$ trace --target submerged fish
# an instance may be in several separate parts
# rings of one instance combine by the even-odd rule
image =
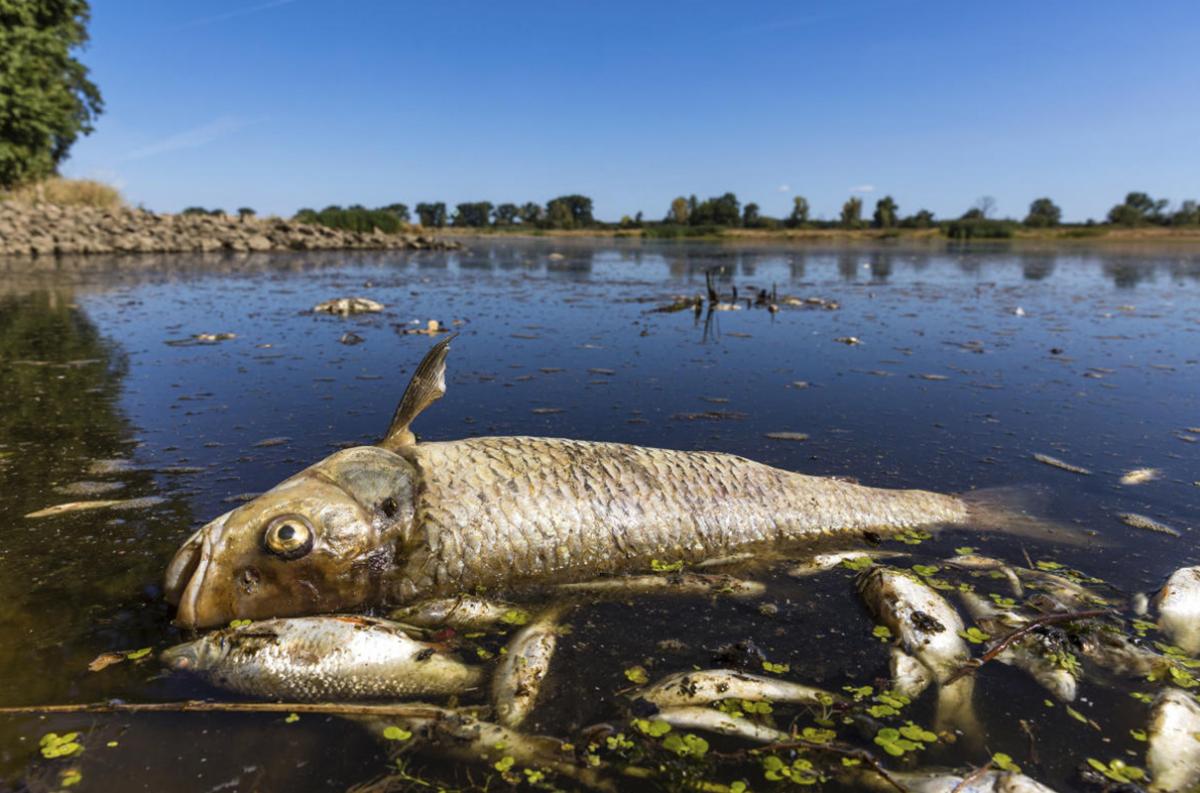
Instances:
[[[620,595],[663,594],[672,595],[727,595],[735,597],[756,597],[765,593],[766,586],[759,582],[746,580],[727,575],[676,572],[663,575],[624,576],[602,578],[590,581],[563,584],[559,587],[562,591],[573,592],[612,593]]]
[[[755,722],[743,717],[736,718],[713,708],[684,706],[668,708],[657,713],[653,718],[666,722],[675,728],[700,730],[738,737],[762,743],[773,743],[787,740],[791,737],[789,733]]]
[[[840,698],[824,690],[796,683],[725,669],[682,672],[671,675],[642,690],[638,696],[660,708],[704,705],[726,699],[811,704],[830,703]]]
[[[418,368],[380,445],[341,450],[198,530],[179,550],[167,569],[164,592],[178,607],[176,622],[189,628],[222,625],[235,618],[258,618],[333,612],[406,603],[485,588],[590,578],[649,567],[652,560],[695,562],[822,534],[899,531],[924,526],[973,523],[991,529],[1040,530],[1044,527],[975,496],[972,500],[920,490],[887,490],[785,471],[729,454],[659,450],[623,444],[527,437],[489,437],[419,444],[409,426],[417,415],[443,394],[448,338],[434,346]]]
[[[216,685],[250,696],[299,701],[342,701],[461,693],[480,684],[483,672],[430,645],[410,638],[397,625],[381,620],[350,616],[297,618],[262,621],[209,633],[200,639],[163,651],[162,662],[173,669],[193,673]]]
[[[421,602],[391,612],[390,618],[406,624],[424,628],[449,627],[459,630],[477,630],[490,628],[498,624],[522,625],[528,622],[530,614],[524,609],[506,602],[490,600],[470,595],[464,595],[459,597],[441,598]]]
[[[908,556],[905,552],[881,550],[853,550],[818,554],[795,565],[787,571],[788,575],[794,577],[805,577],[817,574],[838,567],[843,562],[854,562]]]
[[[1023,774],[993,770],[984,772],[958,773],[931,771],[889,771],[888,776],[910,793],[1055,793],[1052,789]],[[856,779],[863,788],[880,791],[896,791],[895,785],[873,772],[859,772]]]
[[[492,698],[498,720],[504,727],[517,728],[527,719],[535,707],[556,648],[561,627],[556,622],[562,609],[553,609],[541,615],[515,635],[507,647],[492,680]]]
[[[1194,790],[1200,782],[1200,706],[1191,695],[1179,689],[1168,688],[1158,696],[1153,706],[1148,731],[1147,766],[1153,781],[1149,789],[1155,793],[1183,793]]]
[[[962,554],[946,559],[946,563],[954,567],[965,570],[995,572],[1005,577],[1008,581],[1015,596],[1022,597],[1025,593],[1019,577],[1012,567],[1000,560],[972,553]]]
[[[1171,642],[1193,656],[1200,652],[1200,566],[1180,568],[1172,574],[1154,599],[1154,605],[1159,614],[1159,627],[1171,638]]]

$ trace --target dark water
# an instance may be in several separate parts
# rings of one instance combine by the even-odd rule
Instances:
[[[871,485],[958,491],[1002,486],[1042,492],[1038,510],[1095,535],[1080,548],[953,530],[912,548],[912,562],[932,562],[966,543],[1012,562],[1058,560],[1128,592],[1153,590],[1175,567],[1198,562],[1195,531],[1200,508],[1200,336],[1200,253],[1176,248],[1043,251],[848,248],[817,250],[538,241],[473,245],[469,253],[277,255],[232,259],[187,256],[0,264],[0,705],[218,697],[220,693],[161,673],[152,655],[91,673],[87,663],[103,652],[163,647],[180,639],[158,587],[169,553],[198,525],[343,445],[376,441],[429,338],[398,331],[433,318],[457,325],[447,396],[418,421],[427,440],[489,434],[535,434],[731,452],[805,473],[851,477]],[[770,586],[763,601],[637,598],[597,604],[574,613],[532,729],[568,739],[598,721],[629,729],[618,691],[629,686],[622,670],[640,663],[654,676],[711,664],[716,647],[749,638],[774,662],[790,664],[788,678],[837,690],[887,677],[887,647],[875,639],[847,569],[796,581],[774,565],[737,571]],[[316,716],[140,714],[0,717],[0,779],[36,790],[59,790],[67,768],[82,772],[78,790],[344,790],[384,773],[390,760],[373,738],[352,723]],[[967,767],[1005,751],[1037,778],[1062,790],[1083,789],[1074,769],[1087,757],[1141,764],[1143,747],[1128,731],[1144,725],[1147,708],[1127,694],[1153,688],[1146,681],[1089,676],[1074,707],[1101,728],[1081,724],[1015,669],[992,663],[980,671],[975,707],[987,730],[983,746],[933,745],[915,764]],[[715,313],[709,323],[689,312],[649,313],[651,308],[704,290],[704,271],[717,266],[724,295],[768,290],[838,301],[839,309],[757,308]],[[488,766],[460,766],[417,752],[409,769],[422,779],[395,788],[507,786]],[[25,518],[32,511],[69,500],[162,497],[156,507]],[[308,313],[314,303],[349,293],[385,302],[386,313],[344,319]],[[770,788],[757,762],[718,762],[709,754],[704,778]],[[85,751],[67,761],[40,758],[40,736],[80,730]],[[1118,512],[1147,514],[1183,531],[1179,539],[1126,527]],[[1162,468],[1163,478],[1134,488],[1117,484],[1124,470]],[[1086,477],[1037,463],[1033,453],[1053,455],[1093,471]],[[121,485],[105,495],[73,495],[63,489],[83,481]],[[779,707],[779,727],[812,725],[812,713]],[[215,345],[168,344],[204,332],[237,334]],[[928,725],[934,696],[927,693],[904,716]],[[841,740],[872,747],[853,727],[839,727]],[[769,440],[777,430],[808,433],[805,442]],[[94,469],[97,460],[128,460],[126,470]],[[741,749],[737,741],[711,738],[713,752]],[[1037,730],[1036,757],[1019,720]],[[365,339],[353,347],[338,342],[347,330]]]

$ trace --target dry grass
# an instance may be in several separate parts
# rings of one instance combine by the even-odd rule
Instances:
[[[64,206],[87,206],[105,209],[115,209],[125,207],[125,202],[118,190],[101,182],[90,180],[72,180],[55,177],[41,182],[24,185],[7,192],[0,192],[0,199],[26,205],[46,203]]]

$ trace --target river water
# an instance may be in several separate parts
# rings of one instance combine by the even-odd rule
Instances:
[[[1015,564],[1050,560],[1104,580],[1110,593],[1151,592],[1175,567],[1200,562],[1200,252],[1182,248],[800,248],[546,240],[472,242],[466,252],[278,254],[233,258],[180,256],[0,262],[0,706],[117,700],[136,702],[230,697],[160,670],[154,652],[91,672],[88,664],[103,653],[162,648],[181,640],[159,586],[171,552],[195,527],[340,447],[377,440],[430,337],[402,332],[435,319],[460,331],[449,362],[448,395],[417,421],[425,440],[492,434],[532,434],[730,452],[804,473],[852,478],[865,484],[955,492],[996,487],[1089,538],[1077,547],[965,530],[946,531],[917,545],[884,544],[928,565],[966,544]],[[832,689],[873,684],[887,676],[888,652],[858,598],[850,569],[799,580],[784,575],[786,559],[730,571],[768,583],[763,599],[623,598],[575,610],[530,730],[575,740],[583,728],[605,721],[629,733],[625,669],[642,665],[652,677],[712,664],[722,645],[749,640],[790,679]],[[315,715],[169,714],[0,715],[0,787],[56,791],[69,781],[78,790],[347,790],[393,769],[387,747],[354,723]],[[1147,708],[1129,693],[1154,690],[1146,680],[1087,673],[1073,707],[1083,723],[1013,668],[991,663],[979,672],[974,706],[985,729],[982,742],[945,739],[888,767],[977,766],[1000,751],[1058,790],[1087,789],[1075,769],[1089,757],[1141,765],[1144,746],[1129,733],[1145,724]],[[416,749],[390,789],[506,787],[491,765],[462,765]],[[665,768],[664,774],[770,788],[759,761],[716,757],[746,744],[710,736],[711,752],[687,769]],[[743,309],[703,315],[652,311],[679,296],[702,294],[709,269],[726,300],[736,290]],[[28,518],[33,511],[81,498],[161,498],[154,505]],[[316,302],[353,293],[383,302],[386,312],[344,319],[310,312]],[[40,737],[79,731],[83,751],[64,760],[41,757]],[[769,310],[744,305],[760,291],[837,302]],[[1119,512],[1145,514],[1181,531],[1178,538],[1125,526]],[[810,726],[819,715],[780,706],[772,716],[780,728]],[[1123,472],[1140,466],[1161,469],[1159,479],[1136,487],[1118,484]],[[920,725],[931,722],[935,696],[927,693],[903,714]],[[839,740],[879,752],[859,727],[839,725]],[[1036,461],[1033,454],[1051,455],[1092,472],[1075,474]],[[200,333],[236,334],[214,344],[193,343]],[[804,441],[767,438],[777,432],[805,433]]]

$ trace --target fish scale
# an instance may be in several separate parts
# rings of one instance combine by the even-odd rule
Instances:
[[[398,451],[417,469],[414,530],[410,534],[409,559],[398,581],[400,599],[508,583],[525,578],[546,578],[585,570],[590,574],[616,572],[653,559],[696,561],[744,546],[800,538],[834,530],[899,529],[942,522],[962,522],[967,506],[959,498],[918,490],[886,490],[788,472],[728,454],[653,449],[623,444],[528,437],[498,437],[418,444]]]

